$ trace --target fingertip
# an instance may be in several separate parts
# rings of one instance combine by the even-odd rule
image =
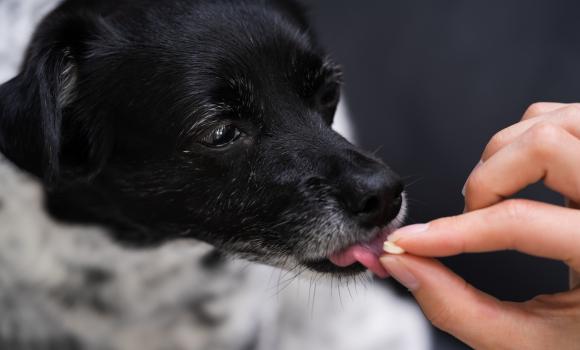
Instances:
[[[402,228],[387,237],[387,241],[395,244],[404,251],[418,256],[429,257],[441,257],[461,253],[461,247],[457,243],[460,238],[457,233],[459,224],[457,216],[438,219],[426,224],[419,224],[407,226]]]
[[[414,235],[427,231],[429,228],[429,223],[424,224],[415,224],[402,227],[392,233],[387,237],[387,241],[394,243],[400,239],[407,236]]]
[[[417,279],[409,270],[402,260],[397,258],[397,256],[392,254],[385,254],[379,259],[382,265],[388,273],[400,283],[411,291],[414,291],[418,289],[420,285]],[[399,257],[402,255],[398,255]]]
[[[425,287],[432,292],[440,287],[440,282],[445,280],[440,274],[446,272],[441,268],[446,269],[440,262],[433,258],[416,256],[409,254],[395,254],[385,253],[379,259],[384,268],[396,279],[412,291],[418,290],[420,285]]]

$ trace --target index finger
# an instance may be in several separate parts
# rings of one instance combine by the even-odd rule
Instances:
[[[577,230],[580,219],[580,211],[539,202],[519,199],[510,199],[487,208],[452,217],[443,218],[430,222],[426,227],[412,226],[403,227],[389,236],[388,240],[394,242],[407,252],[415,255],[433,257],[444,257],[462,253],[485,252],[504,250],[515,250],[532,255],[563,261],[576,271],[580,271],[580,235]]]
[[[481,158],[484,162],[507,145],[512,142],[535,124],[545,121],[549,121],[554,124],[561,127],[576,137],[580,139],[580,104],[576,103],[572,104],[548,103],[542,103],[541,105],[548,105],[544,107],[535,107],[531,112],[528,110],[520,122],[502,130],[494,135],[487,145]],[[543,115],[536,115],[543,111],[547,111]]]
[[[523,121],[530,119],[549,113],[553,111],[569,105],[564,103],[546,102],[540,102],[530,105],[520,120]],[[570,104],[572,105],[578,105],[576,104]]]

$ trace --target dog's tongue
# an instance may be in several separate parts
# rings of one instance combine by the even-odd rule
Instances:
[[[375,238],[368,242],[356,244],[349,247],[345,250],[332,254],[328,257],[331,262],[338,266],[343,267],[351,265],[357,261],[359,262],[381,278],[385,278],[389,276],[388,272],[384,269],[380,263],[379,258],[384,252],[383,249],[383,245],[390,233],[394,232],[394,229],[390,229],[382,232]]]

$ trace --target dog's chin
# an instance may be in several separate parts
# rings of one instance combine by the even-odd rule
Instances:
[[[383,252],[382,248],[387,236],[396,229],[390,225],[382,229],[374,228],[371,238],[356,242],[350,244],[339,248],[324,257],[305,259],[300,259],[300,265],[316,274],[340,277],[354,277],[368,272],[369,270],[379,277],[384,278],[390,276],[382,266],[379,261],[379,257]]]
[[[331,253],[325,258],[307,261],[303,264],[312,270],[321,273],[326,273],[339,276],[352,276],[366,272],[367,268],[380,278],[385,278],[390,275],[384,268],[380,262],[379,258],[384,252],[383,245],[389,235],[395,231],[403,221],[406,214],[406,207],[404,199],[403,204],[396,218],[385,227],[379,230],[368,239],[360,241],[338,249]]]
[[[355,243],[338,249],[327,256],[315,259],[303,260],[300,264],[314,272],[320,274],[325,274],[340,277],[353,277],[365,273],[369,270],[379,277],[384,278],[389,276],[388,272],[383,268],[379,261],[379,257],[383,253],[382,246],[388,235],[396,229],[388,227],[381,230],[370,239]]]
[[[313,260],[304,262],[303,265],[314,272],[333,275],[338,276],[342,276],[353,277],[357,275],[365,273],[369,269],[359,262],[356,262],[347,266],[342,267],[335,264],[328,259],[321,259],[319,260]]]

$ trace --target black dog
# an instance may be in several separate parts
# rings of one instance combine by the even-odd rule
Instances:
[[[69,0],[60,5],[37,29],[20,75],[0,87],[0,152],[20,167],[44,180],[49,211],[60,220],[106,225],[117,240],[135,246],[151,246],[177,238],[192,237],[211,243],[223,253],[276,266],[346,276],[361,274],[368,267],[380,275],[385,271],[376,266],[377,249],[402,209],[402,180],[377,158],[351,144],[330,128],[340,95],[341,71],[315,41],[299,5],[289,0],[205,0],[201,1],[127,0]]]

